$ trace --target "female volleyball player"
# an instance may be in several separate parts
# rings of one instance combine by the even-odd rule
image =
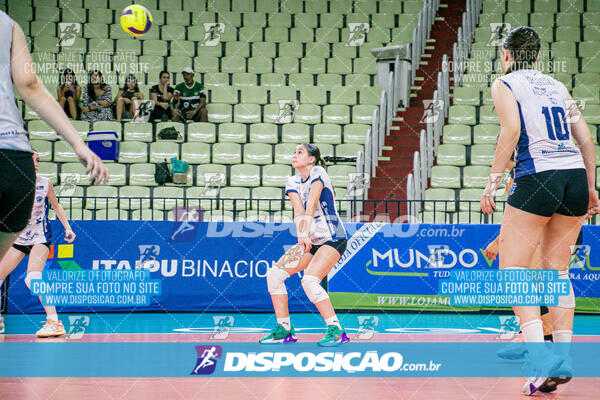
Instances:
[[[108,171],[99,158],[86,146],[58,103],[38,79],[34,71],[34,67],[22,29],[5,13],[0,10],[0,29],[1,37],[5,38],[0,45],[0,108],[2,112],[0,119],[0,174],[3,178],[0,182],[0,259],[5,255],[30,219],[35,193],[35,183],[36,179],[32,157],[32,151],[20,112],[16,105],[15,88],[28,105],[35,111],[70,144],[90,175],[90,180],[96,184],[108,181]]]
[[[48,219],[49,203],[50,202],[65,230],[65,241],[72,243],[76,236],[72,230],[63,209],[56,198],[52,183],[47,178],[37,175],[36,180],[35,201],[28,225],[5,255],[0,262],[0,281],[4,280],[19,264],[25,255],[29,255],[27,274],[25,280],[26,285],[30,288],[31,280],[42,279],[42,273],[49,254],[50,245],[52,241],[52,235]],[[59,336],[65,334],[65,329],[57,314],[55,306],[44,306],[47,317],[45,325],[35,334],[39,337]],[[39,157],[37,153],[32,153],[36,175],[39,167]]]
[[[495,209],[493,196],[512,153],[517,148],[514,188],[508,199],[501,227],[499,250],[501,269],[531,269],[531,259],[540,241],[544,268],[558,270],[560,279],[569,280],[567,267],[570,256],[570,246],[575,243],[586,213],[596,213],[600,204],[595,188],[595,151],[587,125],[563,84],[532,68],[540,49],[539,35],[530,27],[520,27],[511,31],[504,40],[501,59],[505,75],[494,82],[491,89],[495,108],[499,118],[501,129],[489,180],[481,200],[482,211],[490,215]],[[514,306],[515,314],[520,316],[520,323],[532,366],[536,372],[523,387],[523,393],[529,395],[536,391],[551,377],[562,376],[568,345],[561,345],[561,355],[550,353],[545,346],[535,345],[544,341],[539,306]],[[550,307],[554,343],[571,343],[575,300],[571,286],[569,295],[560,296],[558,306]],[[571,135],[577,140],[579,149],[573,143]]]
[[[276,267],[268,269],[266,277],[268,289],[271,296],[277,320],[277,326],[270,334],[260,339],[260,343],[280,343],[297,342],[295,332],[290,320],[288,306],[288,299],[285,281],[288,277],[303,270],[302,286],[309,300],[314,303],[324,320],[328,329],[324,338],[318,341],[318,345],[327,346],[336,345],[350,341],[339,322],[326,291],[321,287],[320,283],[344,253],[347,243],[346,232],[336,210],[332,184],[324,168],[325,164],[317,147],[308,143],[296,146],[291,165],[300,173],[287,179],[286,193],[289,197],[294,210],[298,241],[297,245],[293,247],[276,263]]]

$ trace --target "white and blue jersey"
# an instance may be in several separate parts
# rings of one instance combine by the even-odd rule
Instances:
[[[49,204],[47,196],[48,194],[50,183],[48,179],[39,175],[36,177],[35,196],[31,217],[28,224],[14,244],[26,246],[43,243],[51,243],[52,239],[51,229],[48,218]]]
[[[309,232],[309,237],[313,245],[321,245],[329,241],[335,241],[347,238],[345,229],[336,209],[335,204],[334,191],[329,177],[324,168],[315,165],[312,169],[308,178],[304,181],[301,175],[292,176],[288,178],[285,189],[286,195],[292,192],[298,193],[302,201],[305,210],[312,183],[320,180],[323,185],[323,188],[318,201],[314,216],[314,221]]]
[[[569,94],[565,86],[560,82],[551,77],[533,69],[520,69],[499,78],[513,93],[518,105],[521,129],[516,151],[515,178],[543,171],[585,168],[581,154],[572,139],[569,123],[567,119],[569,104]]]

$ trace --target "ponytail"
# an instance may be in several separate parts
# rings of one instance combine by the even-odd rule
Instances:
[[[310,143],[305,143],[304,145],[307,150],[311,155],[315,157],[315,165],[322,166],[320,167],[326,168],[326,164],[325,160],[321,157],[321,153],[319,148],[317,146],[309,144]]]
[[[532,68],[538,57],[541,46],[540,38],[537,32],[533,29],[529,27],[518,27],[509,32],[503,43],[503,48],[508,50],[513,58],[514,62],[507,70],[506,75],[520,69]]]

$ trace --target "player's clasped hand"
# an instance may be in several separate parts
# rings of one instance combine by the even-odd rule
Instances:
[[[77,146],[74,150],[79,159],[86,168],[86,174],[88,174],[90,182],[95,185],[102,183],[108,183],[109,175],[109,171],[98,156],[89,149],[83,142],[81,145]]]
[[[75,240],[76,236],[74,232],[70,229],[67,229],[65,232],[65,236],[64,240],[68,243],[72,243]]]
[[[491,173],[488,179],[488,182],[482,196],[480,203],[483,214],[491,214],[495,211],[496,207],[494,200],[494,197],[497,190],[502,177],[502,173]]]
[[[312,246],[311,242],[308,236],[303,236],[298,238],[298,243],[303,246],[304,252],[304,253],[308,253],[310,250]]]
[[[588,217],[599,212],[600,212],[600,200],[596,191],[593,187],[589,191],[588,215]]]
[[[484,256],[489,259],[494,260],[496,259],[498,253],[499,247],[498,242],[499,241],[495,240],[488,245],[484,251]]]

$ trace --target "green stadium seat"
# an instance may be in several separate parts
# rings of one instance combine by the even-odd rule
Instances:
[[[330,46],[329,43],[315,42],[306,43],[306,57],[314,57],[329,58],[331,54]]]
[[[94,7],[88,9],[88,21],[94,21],[95,23],[112,24],[114,23],[113,16],[113,11],[109,9],[103,8],[98,8]],[[122,30],[120,26],[118,28]]]
[[[36,6],[35,9],[35,21],[42,21],[55,22],[59,21],[60,11],[58,7],[48,6]]]
[[[220,176],[224,182],[226,182],[227,170],[225,165],[213,164],[201,164],[203,165],[198,165],[196,173],[196,185],[203,187],[210,183],[211,179],[214,181],[215,176]],[[192,188],[188,189],[188,195]]]
[[[54,143],[54,162],[77,162],[79,161],[77,156],[74,152],[70,144],[64,140],[60,140]]]
[[[141,55],[141,41],[136,41],[129,39],[116,39],[116,51],[126,53],[137,56]]]
[[[217,87],[223,87],[229,85],[229,74],[220,72],[213,72],[204,74],[204,84],[207,88],[211,89]],[[234,74],[235,76],[239,74]]]
[[[319,74],[317,77],[317,85],[322,87],[329,88],[337,86],[342,86],[342,79],[341,75],[337,74],[336,74],[322,73],[324,74]]]
[[[280,87],[285,86],[285,76],[280,73],[267,73],[260,75],[260,85],[269,88]]]
[[[72,186],[71,184],[67,184],[66,187],[60,186],[55,187],[54,189],[60,205],[64,208],[69,219],[71,219],[70,212],[68,211],[77,209],[81,210],[84,204],[83,197],[84,199],[84,189],[79,186]]]
[[[343,74],[341,75],[351,74],[353,71],[352,65],[353,67],[352,58],[335,57],[327,60],[327,72],[330,73]],[[363,73],[367,71],[360,71]],[[355,60],[361,60],[360,58]]]
[[[127,141],[152,142],[153,140],[152,123],[147,123],[129,122],[124,124],[124,140]]]
[[[334,147],[332,144],[315,142],[315,146],[317,146],[320,150],[321,156],[324,158],[329,157],[333,157],[334,155]]]
[[[295,113],[294,122],[304,123],[311,124],[316,124],[321,122],[321,111],[318,105],[302,103],[298,108]],[[335,109],[331,112],[336,111]]]
[[[364,156],[364,150],[362,145],[354,144],[340,144],[335,147],[335,157],[356,157],[359,151],[363,152]],[[355,161],[351,164],[355,165]]]
[[[246,72],[246,60],[244,57],[237,55],[233,56],[223,57],[221,60],[221,72],[234,73]],[[249,71],[250,72],[256,72],[254,71]]]
[[[153,210],[171,210],[176,207],[182,207],[185,205],[184,194],[184,189],[179,187],[173,187],[166,186],[162,187],[158,187],[153,190]]]
[[[57,140],[58,136],[56,132],[44,121],[40,120],[33,120],[28,123],[28,130],[30,139],[51,140]]]
[[[269,42],[257,42],[251,44],[252,50],[252,57],[272,58],[276,58],[276,47],[275,43]]]
[[[372,57],[365,57],[354,59],[354,63],[353,72],[359,74],[376,74],[376,63],[375,58],[371,56]]]
[[[446,188],[461,188],[460,175],[460,169],[455,166],[443,166],[437,165],[432,167],[431,174],[431,187]]]
[[[355,167],[347,165],[332,165],[327,168],[327,172],[330,178],[331,182],[334,187],[342,187],[346,188],[348,184],[349,175],[355,172]]]
[[[469,188],[465,189],[461,189],[459,194],[461,202],[458,210],[463,211],[471,212],[480,210],[480,203],[481,197],[483,193],[483,189],[479,188]]]
[[[543,9],[539,12],[535,12],[530,15],[530,22],[532,26],[552,28],[554,27],[554,14],[548,10],[543,10]]]
[[[253,87],[257,86],[257,75],[253,73],[236,73],[232,75],[232,80],[233,86],[244,88]],[[244,97],[242,92],[242,101]]]
[[[166,10],[166,23],[170,25],[190,26],[190,12],[186,11],[178,10]]]
[[[588,124],[596,124],[594,125],[600,124],[600,105],[594,104],[588,104],[582,111],[582,115],[583,113],[584,118]]]
[[[575,74],[575,86],[584,85],[597,85],[597,84],[600,80],[600,74],[598,73],[583,73],[579,74]]]
[[[449,113],[448,122],[452,124],[458,124],[475,125],[475,108],[471,106],[459,105],[449,107]]]
[[[250,198],[250,189],[243,187],[226,187],[220,190],[220,208],[230,211],[239,211],[244,210],[251,207]],[[229,200],[223,200],[225,199],[231,199]]]
[[[283,209],[283,204],[282,195],[282,191],[280,188],[270,187],[257,187],[252,190],[252,207],[254,210],[274,212],[275,211],[279,211]]]
[[[297,144],[289,143],[282,143],[275,145],[275,164],[282,164],[291,165],[291,160]]]
[[[291,87],[285,86],[287,87],[275,87],[270,90],[270,103],[277,103],[281,100],[289,101],[292,100],[296,100],[297,98],[296,87]]]
[[[572,94],[573,98],[578,100],[582,100],[590,104],[600,104],[600,86],[578,86],[573,89]],[[600,85],[600,81],[598,84]]]
[[[186,203],[188,207],[200,207],[206,210],[216,209],[218,202],[215,198],[217,194],[211,190],[207,190],[203,182],[202,186],[190,187],[186,189]]]
[[[143,163],[139,164],[134,164],[130,167],[129,174],[129,179],[130,185],[145,186],[156,186],[157,184],[155,180],[155,164],[149,163]]]
[[[257,123],[261,122],[261,116],[260,105],[256,104],[238,104],[234,106],[234,122],[243,123]]]
[[[466,125],[445,125],[443,129],[443,143],[447,144],[452,143],[456,144],[469,145],[471,144],[471,128]]]
[[[203,45],[200,42],[197,47],[197,56],[201,58],[204,57],[221,57],[223,54],[223,49],[220,43],[214,46]],[[190,28],[188,28],[188,36],[191,38],[196,38],[190,32]],[[235,42],[226,42],[229,43],[237,43]],[[233,55],[232,53],[227,55]]]
[[[438,146],[437,159],[437,165],[443,165],[466,166],[466,147],[461,144],[442,144]]]
[[[241,102],[244,103],[265,104],[268,103],[267,98],[267,89],[261,86],[253,86],[249,87],[243,87],[241,90]]]
[[[598,42],[596,41],[583,41],[585,42],[580,42],[578,46],[579,50],[579,57],[583,58],[584,60],[589,58],[593,58],[597,53],[598,46]],[[586,63],[586,61],[583,62]]]
[[[299,25],[294,26],[296,27],[290,28],[289,33],[291,43],[292,42],[306,43],[314,41],[314,29]],[[316,41],[321,42],[318,37]]]
[[[268,19],[269,26],[274,27],[279,27],[288,28],[292,26],[292,24],[291,15],[287,14],[275,13],[270,13]]]
[[[250,143],[265,143],[274,144],[278,143],[278,139],[277,126],[273,124],[269,123],[257,123],[250,125]]]
[[[359,97],[360,99],[359,104],[366,104],[379,105],[381,101],[381,93],[385,90],[377,87],[362,87],[359,91]]]
[[[474,144],[495,144],[498,136],[500,132],[500,128],[499,125],[489,125],[486,124],[482,125],[478,125],[474,127]]]
[[[52,161],[53,155],[52,142],[44,140],[30,140],[30,144],[34,151],[38,153],[39,161],[47,162]]]
[[[213,87],[210,91],[210,103],[236,104],[238,103],[238,92],[237,88],[229,86],[219,86]]]
[[[159,142],[155,142],[150,144],[150,156],[149,158],[151,163],[160,163],[165,161],[165,159],[169,160],[173,157],[179,158],[179,144],[174,142],[163,141]]]
[[[350,111],[348,106],[342,105],[328,105],[323,108],[323,123],[329,123],[346,124],[350,123]]]
[[[453,94],[453,104],[462,105],[480,105],[480,91],[478,88],[470,87],[455,87]]]
[[[351,87],[332,87],[330,94],[330,103],[333,104],[349,105],[353,105],[357,104],[357,92],[355,88]],[[378,104],[378,102],[376,103],[364,101],[363,102],[361,98],[361,104]]]
[[[375,105],[357,105],[352,107],[352,123],[365,124],[371,124],[373,119],[373,114],[375,110],[379,109],[379,106]]]
[[[292,169],[289,165],[273,164],[271,165],[264,165],[262,172],[262,182],[263,186],[284,187],[287,181],[288,177],[292,175]]]
[[[46,162],[40,162],[38,172],[37,174],[50,180],[53,184],[57,184],[58,180],[57,164],[56,163]]]
[[[280,57],[293,57],[298,59],[303,57],[303,47],[302,43],[294,42],[279,43],[279,53],[278,53]]]
[[[493,160],[495,151],[494,145],[489,144],[476,144],[471,147],[471,165],[492,165]]]
[[[126,166],[124,164],[110,163],[106,165],[109,172],[109,179],[108,184],[115,186],[124,186],[126,183],[127,174],[126,170]]]
[[[206,143],[196,142],[188,142],[182,144],[181,151],[181,160],[188,162],[190,164],[205,164],[210,163],[210,145]]]
[[[344,43],[333,43],[332,48],[332,54],[334,58],[338,58],[351,59],[357,57],[357,50],[355,46],[348,46]]]
[[[278,104],[269,104],[264,106],[263,111],[263,121],[266,123],[278,124],[282,122],[280,118],[280,105]]]
[[[219,125],[219,133],[218,142],[245,143],[247,138],[246,129],[246,125],[238,123],[224,123]]]
[[[289,75],[289,82],[290,86],[299,87],[315,86],[314,85],[314,78],[313,74],[305,73],[294,73]]]
[[[92,127],[92,131],[113,131],[117,133],[119,139],[119,141],[122,136],[122,126],[120,122],[110,121],[97,121],[93,123]]]
[[[119,208],[122,210],[131,210],[150,209],[150,190],[148,187],[136,186],[123,186],[119,191]]]
[[[248,66],[247,71],[253,73],[260,74],[264,74],[273,72],[273,59],[260,56],[255,56],[248,58]]]
[[[64,186],[68,182],[76,185],[83,186],[88,186],[90,183],[86,173],[85,167],[81,163],[77,162],[69,162],[61,165],[61,171],[59,175],[60,181]]]
[[[471,212],[463,212],[459,211],[458,213],[453,213],[453,223],[468,224],[478,224],[482,223],[484,214],[480,212],[473,211]]]
[[[272,146],[268,144],[262,143],[249,143],[244,146],[244,155],[243,160],[244,164],[251,164],[262,165],[271,164],[273,161]]]
[[[327,91],[325,87],[317,86],[307,86],[300,88],[300,99],[301,103],[314,104],[319,105],[323,105],[328,104],[327,97]]]
[[[289,42],[289,33],[287,28],[281,27],[269,27],[264,30],[265,43],[266,42],[278,43],[285,42]]]
[[[342,140],[342,132],[341,125],[324,123],[326,124],[318,124],[314,126],[313,142],[333,144],[341,144]]]
[[[274,72],[279,73],[295,73],[299,72],[299,60],[294,57],[289,57],[283,56],[285,57],[279,57],[274,60]]]
[[[207,57],[196,57],[193,59],[194,63],[194,67],[195,71],[206,73],[209,72],[219,72],[219,61],[218,57],[213,57],[205,56]]]
[[[212,210],[214,211],[205,212],[203,216],[203,222],[234,222],[234,215],[231,211],[217,210]]]
[[[564,12],[562,11],[556,15],[556,26],[567,26],[580,27],[580,13],[576,12],[570,12],[574,10],[568,10],[568,12]]]
[[[34,37],[41,36],[39,35],[51,37],[53,36],[57,36],[57,31],[56,24],[52,22],[36,20],[31,22],[30,31],[30,35]]]
[[[307,56],[301,60],[301,69],[303,73],[314,74],[320,74],[325,73],[325,59],[318,57],[311,56]],[[297,60],[296,63],[297,65]]]
[[[576,57],[576,48],[573,44],[573,42],[563,41],[558,41],[551,44],[551,50],[553,58],[571,58]]]
[[[147,56],[159,56],[163,57],[168,55],[167,41],[158,40],[146,40],[143,44],[143,54]]]
[[[499,120],[497,114],[494,109],[492,105],[484,105],[479,108],[479,123],[484,124],[499,124]]]
[[[345,76],[345,80],[346,86],[357,87],[359,88],[364,87],[371,87],[370,79],[369,75],[365,74],[349,74]]]
[[[170,56],[183,57],[189,58],[190,57],[194,57],[196,52],[196,44],[192,41],[178,40],[176,41],[171,41],[170,50]],[[216,56],[220,56],[220,52],[217,50],[213,51],[218,55]],[[200,46],[203,47],[210,47],[208,46]],[[217,46],[209,46],[212,47],[219,47]]]
[[[118,188],[113,186],[98,185],[100,186],[92,186],[86,189],[86,201],[85,208],[91,210],[104,210],[115,209],[117,208]]]
[[[438,212],[441,211],[456,212],[456,201],[455,197],[454,190],[445,188],[431,188],[425,190],[425,203],[424,207],[425,211],[434,211]]]
[[[369,131],[371,126],[362,124],[348,124],[344,126],[343,139],[344,143],[352,143],[364,145]]]
[[[215,124],[206,122],[197,122],[188,124],[188,132],[187,136],[189,141],[196,141],[208,143],[212,143],[216,142],[216,128]]]
[[[300,123],[293,123],[289,124],[282,125],[282,143],[306,143],[311,142],[310,137],[310,128],[308,125]]]
[[[238,29],[239,36],[239,40],[243,42],[247,42],[249,43],[262,41],[263,37],[263,28],[259,26],[246,26]]]
[[[242,159],[241,154],[241,145],[236,143],[215,143],[212,148],[213,154],[212,159],[213,163],[224,164],[237,164],[241,163]]]
[[[485,188],[488,182],[491,167],[487,166],[468,166],[463,169],[463,188]]]
[[[253,187],[260,186],[260,169],[258,165],[246,164],[238,164],[231,167],[230,184],[232,186],[236,186]]]
[[[207,104],[206,108],[208,113],[208,121],[212,123],[217,123],[232,122],[232,109],[231,105],[227,104]]]

